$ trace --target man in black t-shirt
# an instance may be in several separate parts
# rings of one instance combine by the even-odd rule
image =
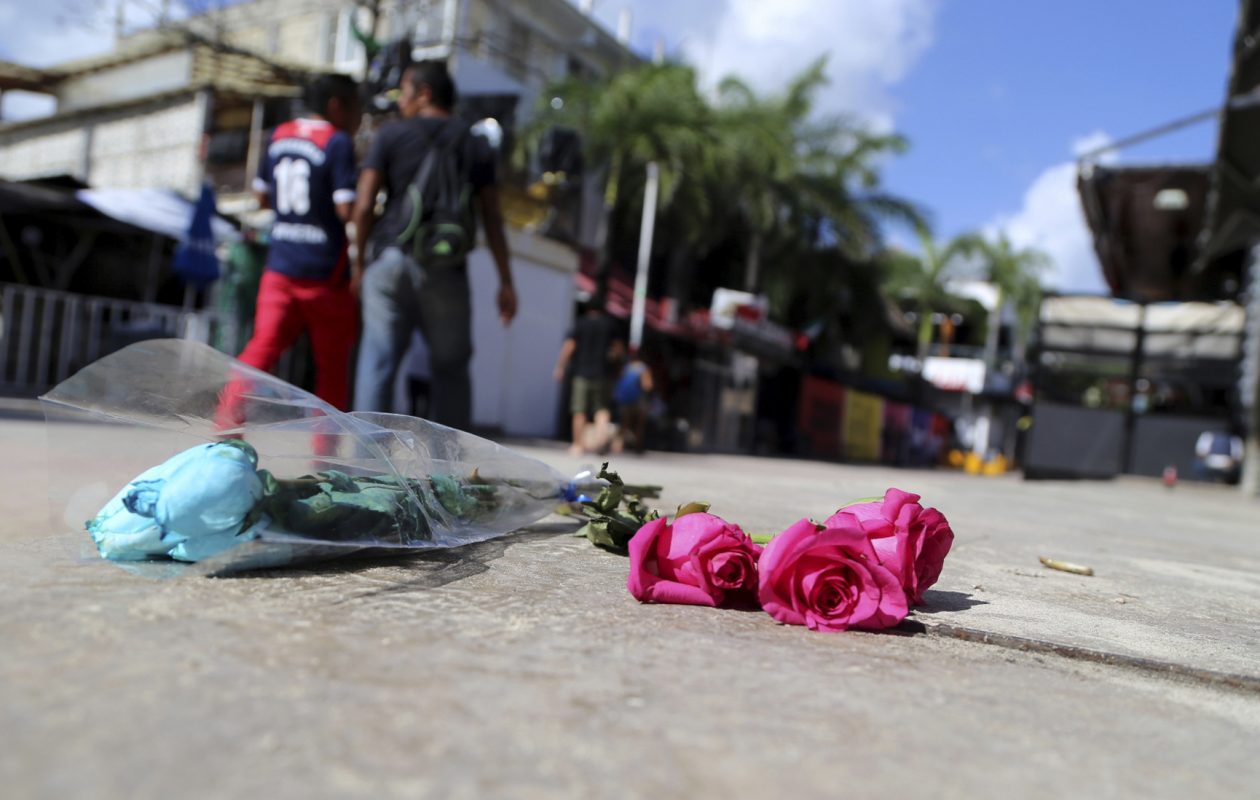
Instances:
[[[572,364],[572,379],[570,409],[572,416],[572,454],[581,455],[587,450],[588,440],[588,425],[592,419],[595,425],[595,446],[590,449],[599,450],[608,437],[611,420],[611,381],[614,363],[620,359],[625,350],[619,323],[601,309],[599,303],[592,303],[576,321],[563,343],[554,373],[556,381],[562,381],[567,368]]]
[[[471,384],[468,367],[472,356],[471,303],[466,261],[450,264],[422,264],[397,245],[407,224],[406,194],[431,147],[449,148],[470,185],[499,277],[498,306],[503,325],[509,324],[516,312],[516,299],[497,191],[494,154],[484,138],[472,135],[451,114],[457,93],[444,63],[431,61],[413,64],[402,76],[399,110],[404,119],[387,124],[378,131],[360,173],[354,214],[356,251],[352,268],[352,287],[361,295],[363,328],[355,382],[356,410],[392,412],[393,386],[398,367],[416,327],[424,337],[429,352],[431,377],[430,420],[466,431],[471,426]],[[376,196],[382,189],[388,194],[384,212],[378,224],[375,215]],[[376,256],[370,265],[365,263],[370,244]]]

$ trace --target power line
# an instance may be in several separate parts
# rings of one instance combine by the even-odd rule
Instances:
[[[1079,155],[1077,160],[1079,164],[1095,161],[1100,155],[1121,150],[1146,141],[1160,137],[1184,128],[1222,116],[1226,111],[1250,108],[1260,105],[1260,89],[1229,98],[1223,106],[1214,107],[1179,118],[1152,128],[1108,143]]]

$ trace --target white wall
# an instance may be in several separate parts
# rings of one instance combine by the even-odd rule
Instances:
[[[196,193],[199,170],[197,158],[201,127],[201,112],[196,99],[190,98],[186,102],[154,110],[136,112],[96,123],[93,133],[90,182],[95,188],[172,188],[190,195]]]
[[[15,130],[0,130],[0,177],[18,180],[65,174],[73,175],[99,188],[171,188],[186,193],[196,192],[199,171],[197,157],[201,126],[201,110],[195,97],[155,105],[137,106],[120,110],[90,113],[70,119],[53,118],[21,126]]]
[[[66,174],[83,178],[82,171],[86,134],[82,129],[61,123],[54,123],[34,130],[30,129],[11,132],[0,132],[0,177],[13,180],[20,180]]]
[[[572,320],[574,297],[573,275],[577,265],[577,255],[567,250],[572,268],[560,269],[539,259],[538,254],[514,248],[513,269],[518,298],[518,316],[506,330],[499,321],[496,302],[498,282],[491,255],[484,248],[474,252],[468,263],[473,290],[475,350],[472,367],[474,399],[473,418],[476,425],[501,428],[509,435],[554,437],[561,388],[552,377],[557,354]],[[514,237],[514,245],[533,237]]]

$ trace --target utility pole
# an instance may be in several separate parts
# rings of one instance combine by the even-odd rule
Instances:
[[[1000,285],[993,283],[996,291],[993,308],[990,310],[983,357],[985,372],[985,383],[989,383],[991,377],[997,370],[999,341],[1004,301],[1004,294]],[[982,412],[976,422],[971,449],[983,459],[987,459],[990,446],[993,417],[993,403],[986,399],[982,404]]]
[[[646,296],[651,253],[653,241],[659,180],[659,168],[657,162],[652,161],[647,164],[645,194],[631,317],[630,348],[632,352],[637,352],[641,345],[645,320]]]
[[[1245,319],[1239,382],[1239,394],[1245,422],[1245,438],[1244,459],[1240,488],[1244,494],[1252,497],[1260,495],[1260,244],[1251,249],[1247,262],[1247,289],[1245,303]]]

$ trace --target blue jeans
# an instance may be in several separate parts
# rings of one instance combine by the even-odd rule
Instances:
[[[429,350],[431,380],[429,420],[466,431],[471,425],[471,384],[469,366],[472,354],[470,289],[465,264],[428,271],[396,247],[389,247],[365,271],[361,290],[362,308],[362,335],[356,371],[354,402],[357,411],[393,412],[393,389],[397,370],[407,350],[414,330],[418,328]]]

